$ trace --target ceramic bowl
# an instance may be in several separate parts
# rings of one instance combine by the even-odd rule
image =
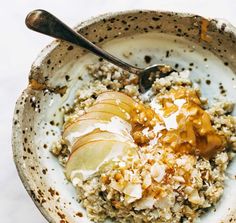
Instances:
[[[50,223],[61,223],[90,222],[86,216],[86,212],[76,200],[76,193],[71,184],[66,181],[63,170],[58,161],[50,152],[51,145],[59,139],[63,122],[63,108],[67,107],[72,104],[76,92],[84,82],[89,80],[84,65],[98,62],[99,58],[76,46],[60,41],[53,41],[40,54],[32,66],[29,77],[29,84],[16,103],[13,125],[13,147],[14,159],[21,179],[26,189],[39,209]],[[204,96],[208,98],[210,103],[214,103],[216,99],[223,98],[236,102],[236,29],[227,22],[213,19],[206,19],[195,15],[153,11],[129,11],[103,15],[83,23],[74,28],[96,44],[101,46],[111,53],[132,64],[142,67],[156,63],[165,63],[170,64],[178,70],[190,69],[192,81],[201,81],[200,86]],[[236,163],[234,159],[227,171],[228,178],[225,183],[224,195],[216,207],[200,218],[200,222],[212,222],[216,223],[225,222],[236,222],[236,196],[231,196],[236,194]]]

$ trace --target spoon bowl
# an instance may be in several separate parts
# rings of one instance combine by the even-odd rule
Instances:
[[[178,72],[170,66],[169,65],[161,64],[155,64],[153,65],[148,67],[139,73],[139,88],[142,93],[144,93],[149,90],[154,82],[157,78],[162,78],[167,76],[171,73],[174,72]]]

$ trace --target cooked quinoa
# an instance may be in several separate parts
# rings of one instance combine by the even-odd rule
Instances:
[[[225,172],[229,162],[233,159],[236,149],[236,118],[230,115],[233,109],[233,104],[230,102],[219,102],[213,106],[209,107],[206,99],[202,98],[197,84],[193,84],[188,77],[188,72],[177,73],[173,73],[165,78],[157,79],[148,93],[141,95],[138,88],[138,81],[136,76],[120,69],[110,64],[104,62],[87,66],[88,73],[93,77],[89,84],[84,86],[77,93],[74,105],[65,115],[65,125],[72,123],[79,117],[84,114],[94,103],[96,99],[102,92],[111,91],[117,91],[122,92],[131,97],[137,102],[141,102],[145,105],[150,105],[155,97],[160,100],[170,93],[171,89],[180,89],[184,88],[195,93],[200,100],[201,106],[208,113],[212,126],[217,133],[224,138],[224,142],[223,147],[213,155],[207,158],[198,154],[176,152],[171,146],[163,148],[154,139],[153,143],[139,145],[139,157],[133,157],[130,155],[118,157],[99,171],[84,180],[77,178],[72,182],[78,193],[78,199],[87,211],[88,217],[95,222],[104,222],[108,217],[117,222],[169,222],[173,223],[184,222],[194,222],[200,215],[208,210],[215,205],[222,195],[224,188]],[[52,151],[59,159],[63,166],[65,165],[70,154],[69,146],[66,141],[63,139],[55,144]]]

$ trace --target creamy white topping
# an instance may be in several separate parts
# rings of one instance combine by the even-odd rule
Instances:
[[[95,130],[95,129],[99,129],[102,131],[106,131],[117,134],[119,135],[119,134],[125,137],[129,140],[133,141],[133,139],[130,133],[132,128],[130,124],[122,119],[116,116],[112,117],[110,122],[105,122],[103,121],[99,122],[99,121],[93,125],[89,126],[81,131],[79,131],[71,132],[66,138],[70,144],[72,146],[75,141],[75,140],[82,136],[83,136]],[[123,137],[120,141],[124,141]]]
[[[150,105],[154,110],[163,120],[165,124],[165,128],[168,130],[172,129],[176,129],[178,128],[178,124],[177,123],[176,118],[178,115],[181,108],[186,102],[186,100],[184,99],[176,99],[174,102],[174,104],[178,106],[178,110],[174,113],[167,117],[164,117],[164,114],[162,106],[156,101],[156,98],[155,98],[151,101]],[[158,130],[160,127],[161,126],[158,126]],[[154,128],[155,130],[155,127]]]

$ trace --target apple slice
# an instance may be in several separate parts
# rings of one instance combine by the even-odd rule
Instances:
[[[73,123],[65,128],[63,134],[62,133],[62,138],[67,141],[72,145],[76,139],[93,131],[97,129],[99,129],[99,125],[109,124],[109,121],[93,119],[83,119],[85,120],[80,120],[76,122]]]
[[[105,112],[113,114],[115,116],[117,116],[124,120],[128,121],[129,119],[130,121],[130,114],[128,112],[116,105],[108,104],[102,102],[97,104],[96,104],[90,107],[87,111],[87,113],[98,112]]]
[[[127,104],[123,102],[122,103],[120,99],[107,99],[102,101],[96,102],[94,103],[96,104],[100,103],[111,104],[117,106],[129,113],[131,113],[134,108],[135,108],[134,104]]]
[[[138,156],[137,150],[135,145],[129,143],[112,140],[102,140],[90,142],[76,149],[70,156],[65,169],[67,178],[72,181],[74,177],[78,177],[84,180],[90,176],[95,173],[106,164],[114,158],[127,155]]]
[[[123,142],[127,142],[127,143],[132,141],[132,139],[128,137],[126,137],[120,134],[104,131],[96,130],[83,136],[77,139],[75,143],[74,143],[72,148],[72,152],[76,150],[78,148],[82,146],[87,143],[94,141],[109,140],[113,140]]]
[[[73,125],[82,120],[93,119],[99,120],[102,121],[110,121],[113,116],[114,118],[114,114],[105,112],[92,112],[90,113],[86,113],[82,115],[77,118],[72,122],[68,123],[70,124],[65,124],[64,127],[66,129],[72,125]]]
[[[96,103],[99,102],[106,100],[114,99],[115,100],[121,100],[119,101],[128,105],[135,105],[136,103],[132,98],[123,93],[114,91],[109,91],[102,93],[100,95],[99,94],[96,100]]]
[[[96,119],[106,121],[110,121],[113,116],[114,118],[114,114],[111,113],[98,111],[99,112],[94,112],[86,113],[83,115],[79,117],[77,117],[79,118],[75,120],[75,122],[80,120],[89,119]]]

